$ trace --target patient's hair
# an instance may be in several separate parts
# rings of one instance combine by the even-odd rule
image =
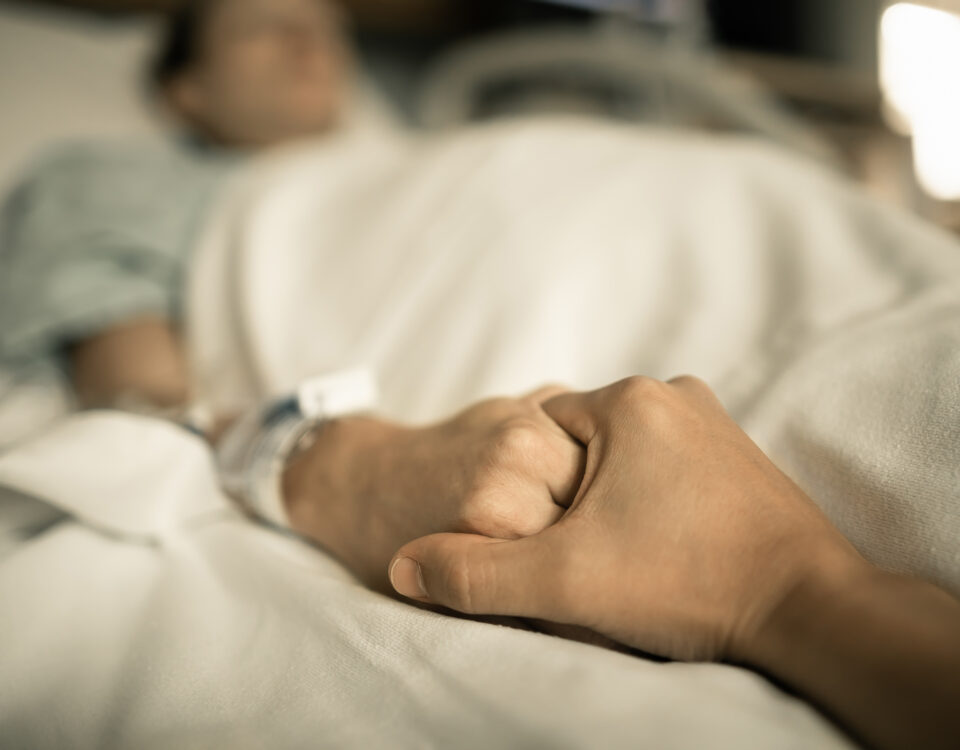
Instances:
[[[197,61],[201,53],[200,44],[205,25],[217,0],[186,0],[170,15],[157,53],[153,60],[149,71],[150,83],[155,89],[161,89],[187,70]]]

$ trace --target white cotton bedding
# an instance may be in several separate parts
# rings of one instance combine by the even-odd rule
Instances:
[[[13,185],[19,173],[44,151],[66,139],[116,137],[162,138],[165,130],[158,111],[148,104],[142,71],[152,49],[157,30],[155,21],[141,19],[108,21],[74,10],[64,10],[37,3],[0,4],[0,100],[4,109],[0,122],[0,194]]]
[[[321,371],[366,364],[379,374],[385,415],[412,421],[436,419],[486,395],[519,392],[549,380],[590,388],[637,372],[663,377],[689,371],[707,379],[753,437],[805,487],[864,554],[885,567],[923,575],[960,594],[960,248],[953,239],[866,198],[834,177],[763,145],[573,121],[510,123],[459,134],[436,143],[353,136],[286,151],[245,173],[219,207],[198,250],[190,292],[189,334],[198,387],[213,403],[231,409]],[[241,519],[218,493],[204,446],[169,425],[105,412],[74,417],[0,458],[0,483],[47,500],[76,517],[15,548],[0,564],[0,735],[30,747],[275,747],[842,748],[851,743],[811,708],[751,672],[727,666],[661,664],[525,631],[425,612],[366,591],[322,552]]]
[[[74,408],[69,386],[61,372],[51,363],[36,363],[29,366],[17,368],[0,366],[0,454],[24,440],[41,433]]]

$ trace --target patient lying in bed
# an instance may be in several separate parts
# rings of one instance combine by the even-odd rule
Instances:
[[[960,604],[929,584],[882,572],[868,564],[797,486],[776,468],[728,416],[708,387],[694,377],[663,381],[635,377],[580,395],[552,385],[520,397],[483,400],[451,418],[418,428],[364,415],[332,419],[289,459],[283,475],[284,510],[291,528],[328,550],[374,590],[468,613],[513,615],[578,626],[633,648],[675,659],[736,661],[773,674],[825,708],[855,734],[880,747],[949,746],[959,731],[952,708],[958,696]],[[179,330],[182,278],[206,209],[228,175],[249,153],[337,131],[350,55],[335,8],[315,0],[211,0],[189,5],[176,20],[154,71],[158,90],[189,131],[189,139],[168,151],[119,145],[69,148],[39,166],[14,197],[13,245],[5,249],[0,354],[11,359],[63,355],[83,406],[133,409],[181,420],[193,399],[189,365]],[[204,427],[214,445],[236,415],[224,412]],[[929,721],[911,721],[922,708]]]

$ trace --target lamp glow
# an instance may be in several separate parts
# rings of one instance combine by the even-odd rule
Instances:
[[[941,9],[913,3],[895,3],[883,13],[880,28],[880,80],[890,125],[903,134],[913,134],[914,164],[918,181],[929,194],[944,200],[960,199],[960,15]]]

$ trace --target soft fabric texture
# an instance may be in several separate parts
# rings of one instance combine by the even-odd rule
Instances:
[[[74,398],[72,388],[63,372],[51,360],[26,367],[16,367],[10,368],[0,365],[0,454],[28,438],[42,433],[74,408]]]
[[[198,389],[227,410],[284,390],[308,375],[364,364],[378,372],[385,415],[414,422],[440,418],[484,396],[520,392],[547,381],[592,388],[637,372],[663,377],[691,371],[709,381],[742,424],[814,497],[869,558],[890,568],[918,573],[960,593],[957,427],[960,422],[960,250],[953,239],[868,200],[835,177],[760,144],[573,122],[506,124],[456,135],[438,143],[340,138],[310,149],[291,149],[249,171],[224,198],[204,235],[191,282],[188,324]],[[183,431],[147,419],[103,413],[77,417],[0,458],[0,483],[51,502],[75,517],[16,547],[0,566],[0,733],[34,747],[505,747],[634,748],[850,747],[848,741],[814,710],[746,670],[716,665],[661,664],[537,634],[425,612],[366,591],[323,552],[242,519],[216,490],[207,450]]]

